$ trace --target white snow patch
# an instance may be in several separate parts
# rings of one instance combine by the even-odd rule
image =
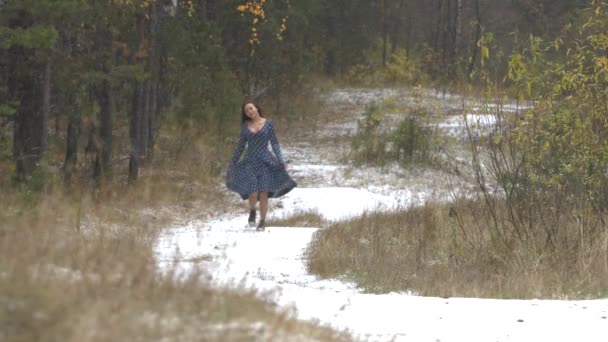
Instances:
[[[468,135],[465,123],[468,125],[471,132],[474,137],[486,136],[492,132],[496,124],[496,116],[489,114],[469,114],[465,115],[452,116],[437,125],[446,135],[461,138],[467,138]]]
[[[244,205],[242,213],[224,216],[210,222],[194,221],[187,225],[166,229],[159,237],[156,248],[156,259],[161,272],[176,271],[176,275],[187,275],[203,268],[211,274],[213,283],[218,286],[251,287],[270,293],[270,298],[282,307],[293,308],[293,312],[298,318],[315,320],[338,329],[350,329],[356,336],[372,341],[464,341],[468,342],[505,341],[570,341],[603,342],[608,339],[608,299],[580,301],[536,300],[499,300],[491,299],[422,297],[407,293],[374,294],[364,293],[352,283],[338,279],[324,280],[308,273],[305,264],[305,252],[317,228],[270,227],[264,232],[257,233],[246,225],[247,215]],[[421,203],[431,196],[434,182],[442,181],[423,174],[420,181],[428,178],[427,183],[400,188],[393,183],[368,169],[347,173],[341,165],[325,165],[321,162],[310,162],[317,154],[311,149],[305,150],[312,155],[298,156],[299,163],[291,166],[291,172],[306,176],[315,175],[324,180],[331,179],[327,174],[336,174],[340,184],[359,183],[359,187],[340,187],[321,182],[320,187],[300,187],[278,200],[271,200],[270,217],[280,218],[298,211],[316,211],[329,221],[355,217],[367,211],[387,210]],[[384,90],[364,91],[350,89],[328,95],[335,105],[364,103],[379,96],[388,96],[392,94]],[[462,135],[463,118],[452,117],[444,123],[443,128]],[[490,115],[471,115],[469,119],[475,120],[478,126],[488,129],[496,123]],[[456,103],[458,99],[448,94],[444,98]],[[428,92],[433,96],[441,96],[436,92]]]
[[[238,216],[228,216],[209,223],[193,222],[186,226],[169,229],[158,239],[157,258],[160,268],[165,271],[177,270],[179,274],[188,274],[201,267],[210,272],[215,286],[252,287],[269,293],[271,299],[284,308],[291,308],[299,319],[316,320],[339,329],[348,329],[358,336],[371,341],[385,341],[393,339],[397,341],[575,341],[605,341],[608,323],[608,300],[581,301],[525,300],[509,300],[421,297],[408,293],[374,294],[364,293],[352,283],[339,280],[324,280],[308,273],[305,264],[306,249],[317,228],[269,227],[266,232],[255,232],[246,225],[246,212]],[[302,210],[316,210],[327,219],[336,220],[356,216],[368,210],[387,209],[400,204],[392,198],[361,189],[345,188],[297,189],[286,195],[283,204],[286,208],[274,210],[274,215],[285,215],[294,208]],[[187,261],[209,255],[212,260],[202,260],[197,263]]]
[[[400,203],[397,198],[385,195],[374,193],[364,189],[340,187],[330,187],[326,188],[296,188],[282,200],[284,210],[278,212],[273,215],[281,215],[285,216],[290,214],[294,211],[313,211],[318,213],[326,219],[330,221],[336,221],[355,217],[367,212],[399,208]]]

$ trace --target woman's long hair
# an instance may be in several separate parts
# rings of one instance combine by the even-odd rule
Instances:
[[[252,101],[245,101],[242,106],[242,123],[245,123],[251,119],[246,115],[244,107],[248,104],[250,103],[254,105],[258,112],[261,117],[264,117],[261,107],[256,103]]]

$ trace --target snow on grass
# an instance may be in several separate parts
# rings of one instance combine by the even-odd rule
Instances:
[[[468,114],[465,116],[461,115],[455,116],[451,116],[445,120],[437,124],[438,128],[443,131],[446,135],[459,138],[468,138],[467,125],[473,137],[487,136],[492,132],[496,124],[496,116],[491,114]]]
[[[491,299],[420,297],[409,293],[367,294],[346,279],[322,279],[308,273],[305,266],[305,251],[318,228],[268,227],[265,232],[256,232],[246,225],[247,213],[244,205],[232,212],[209,222],[193,221],[186,225],[166,229],[157,240],[156,259],[161,272],[175,271],[179,277],[204,268],[211,277],[212,283],[219,286],[256,288],[282,308],[290,308],[299,319],[315,320],[334,328],[351,330],[355,336],[372,341],[535,341],[575,341],[602,342],[608,340],[608,300],[570,301],[546,300],[497,300]],[[449,177],[439,172],[400,172],[388,169],[364,168],[353,170],[347,165],[323,162],[323,146],[316,146],[312,140],[305,148],[297,148],[298,144],[285,144],[285,154],[291,157],[290,171],[300,186],[279,200],[271,200],[269,219],[283,218],[298,212],[314,211],[328,221],[341,220],[360,215],[367,211],[388,210],[420,204],[431,198],[449,197]],[[384,90],[345,90],[336,92],[330,97],[335,105],[358,104],[388,93]],[[442,124],[451,134],[462,134],[463,118],[452,117]],[[493,117],[488,115],[469,115],[469,119],[486,128],[494,125]],[[456,102],[455,97],[447,97],[451,102]]]
[[[269,294],[271,299],[282,307],[292,307],[298,318],[318,321],[340,329],[348,329],[360,337],[371,340],[386,341],[394,337],[396,341],[531,341],[539,340],[554,341],[605,341],[608,330],[608,300],[582,301],[508,300],[420,297],[405,293],[379,294],[364,293],[351,282],[338,280],[323,280],[307,273],[303,255],[317,228],[269,227],[266,232],[258,233],[246,226],[246,213],[225,217],[209,223],[196,222],[169,230],[159,239],[158,258],[161,268],[170,268],[176,265],[187,274],[199,265],[211,272],[214,283],[219,286],[253,287]],[[316,209],[327,219],[347,218],[388,203],[396,204],[391,199],[363,189],[319,188],[295,189],[285,197],[282,209],[274,210],[274,215],[282,215],[294,207]],[[198,265],[179,261],[202,255],[211,256],[211,261],[202,260]],[[173,253],[179,249],[179,256]],[[178,263],[172,263],[176,256]]]

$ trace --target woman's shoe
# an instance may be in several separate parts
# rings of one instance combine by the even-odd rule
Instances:
[[[251,210],[249,215],[248,222],[249,226],[251,227],[255,226],[256,216],[256,212],[255,210]]]
[[[264,231],[265,229],[265,220],[263,219],[261,219],[256,229],[256,231]]]

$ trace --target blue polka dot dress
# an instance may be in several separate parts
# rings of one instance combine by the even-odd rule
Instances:
[[[284,195],[297,186],[287,173],[278,141],[271,120],[267,119],[261,129],[254,134],[245,123],[241,126],[240,138],[226,175],[226,186],[231,190],[239,194],[242,199],[247,199],[252,192],[267,192],[269,198],[276,198]]]

